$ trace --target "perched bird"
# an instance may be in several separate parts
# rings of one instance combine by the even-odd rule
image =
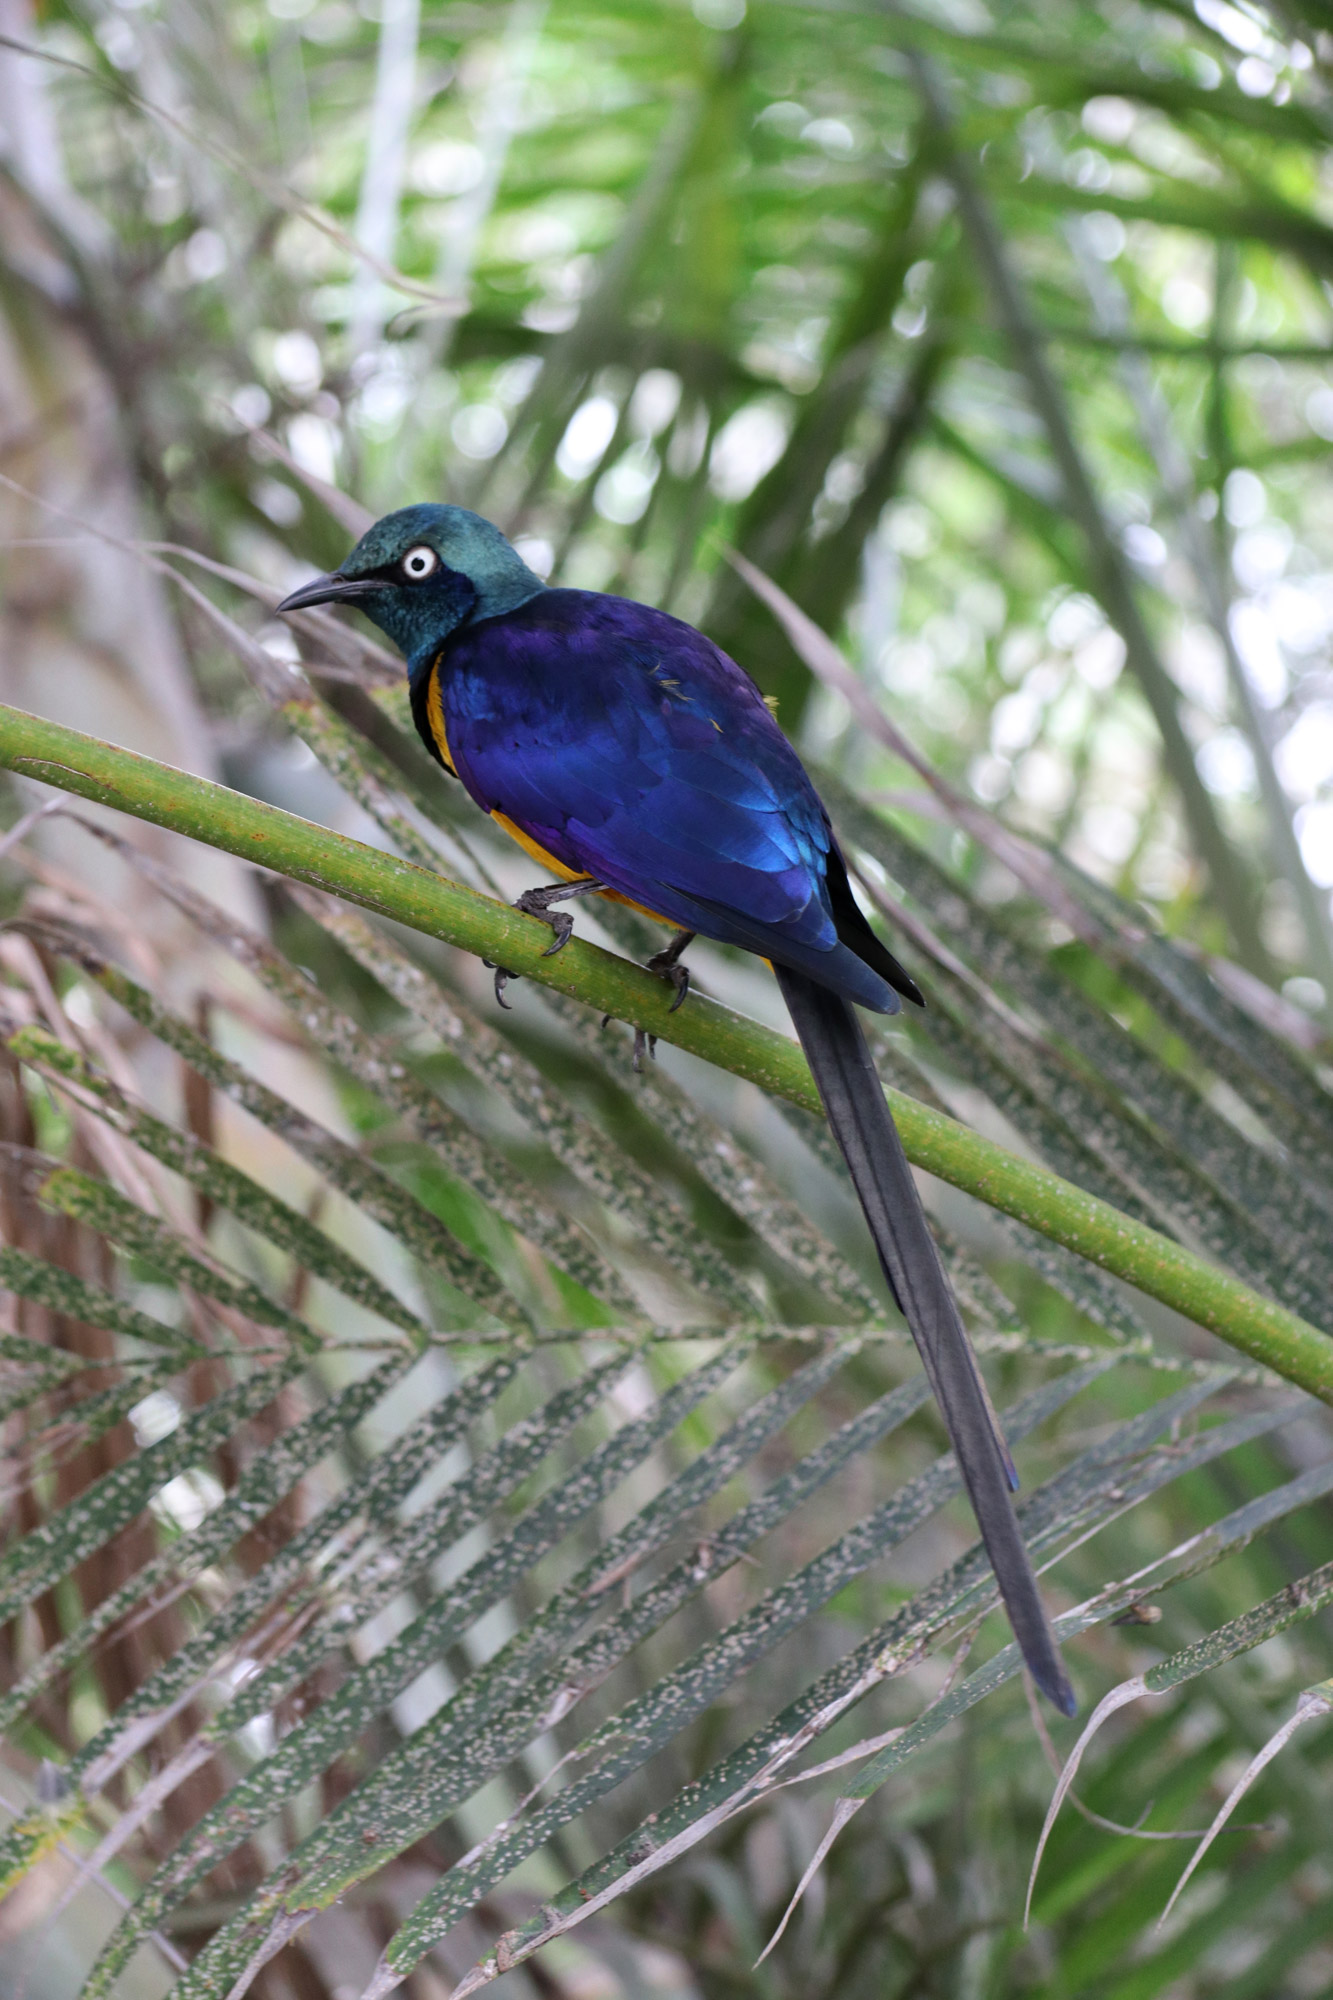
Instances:
[[[914,1337],[939,1404],[1021,1652],[1038,1686],[1067,1715],[1076,1707],[1012,1508],[1013,1468],[945,1275],[854,1007],[890,1014],[922,995],[859,910],[828,816],[800,761],[749,675],[691,626],[658,610],[607,594],[545,586],[493,524],[458,506],[425,504],[394,511],[372,526],[337,570],[294,591],[280,612],[331,602],[355,603],[407,657],[413,717],[428,751],[557,882],[526,892],[516,906],[552,926],[554,953],[568,940],[573,918],[555,905],[590,892],[617,897],[676,930],[675,940],[648,964],[673,982],[677,1007],[689,991],[680,953],[695,934],[754,952],[771,962],[865,1214],[889,1287]],[[497,970],[497,997],[510,974]]]

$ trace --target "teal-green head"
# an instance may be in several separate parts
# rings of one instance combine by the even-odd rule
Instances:
[[[546,588],[497,527],[473,512],[453,505],[425,503],[390,512],[371,527],[336,570],[301,587],[276,608],[281,613],[330,602],[354,602],[404,654],[413,672],[426,666],[452,632],[465,621],[497,616],[518,606]]]

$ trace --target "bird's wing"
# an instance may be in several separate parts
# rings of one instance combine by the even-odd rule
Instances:
[[[590,593],[551,591],[511,614],[467,630],[445,656],[441,693],[451,759],[472,796],[558,859],[683,924],[758,949],[836,950],[837,938],[825,883],[832,836],[823,809],[803,768],[748,678],[694,629],[643,606]]]

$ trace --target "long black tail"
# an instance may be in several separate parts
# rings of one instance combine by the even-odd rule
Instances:
[[[1064,1714],[1073,1715],[1077,1704],[1045,1612],[1009,1494],[1012,1466],[924,1214],[914,1180],[858,1018],[850,1002],[801,974],[777,965],[775,971],[834,1133],[848,1166],[889,1286],[906,1318],[936,1395],[1018,1645],[1037,1685]]]

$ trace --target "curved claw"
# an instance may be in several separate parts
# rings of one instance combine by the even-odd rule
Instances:
[[[483,965],[494,972],[494,991],[497,1004],[506,1011],[513,1011],[511,1006],[504,998],[505,988],[510,981],[520,978],[521,976],[505,968],[497,966],[494,961],[482,960]]]
[[[552,943],[543,951],[542,956],[552,956],[561,951],[568,942],[574,931],[574,920],[568,913],[557,911],[542,913],[543,920],[550,924],[555,934]]]
[[[636,1074],[643,1074],[643,1058],[646,1050],[648,1057],[655,1061],[658,1037],[636,1027],[634,1031],[632,1066]],[[600,1027],[603,1032],[614,1017],[609,1013],[602,1015]]]

